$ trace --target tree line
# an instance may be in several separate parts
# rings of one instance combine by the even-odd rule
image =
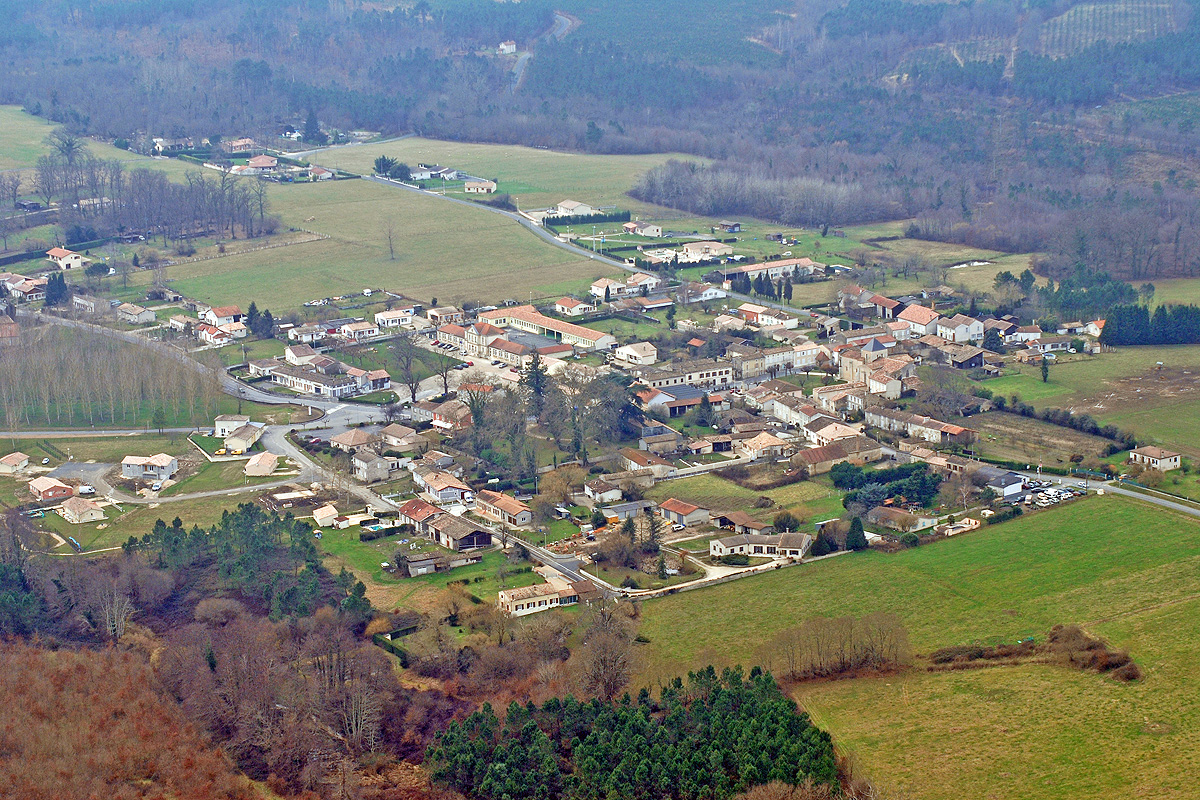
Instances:
[[[1151,312],[1148,306],[1136,304],[1121,304],[1110,307],[1105,314],[1105,325],[1101,333],[1100,342],[1107,345],[1164,345],[1200,343],[1200,307],[1193,305],[1160,305]]]

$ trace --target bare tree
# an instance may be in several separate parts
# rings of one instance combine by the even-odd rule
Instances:
[[[588,639],[581,651],[581,677],[584,688],[607,701],[611,700],[626,686],[632,673],[632,644],[627,637],[616,631],[605,630],[597,633]]]
[[[394,247],[395,230],[394,223],[389,219],[386,224],[385,233],[389,254],[389,259],[395,261],[395,245]]]

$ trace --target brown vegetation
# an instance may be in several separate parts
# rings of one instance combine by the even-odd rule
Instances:
[[[1109,674],[1115,679],[1126,683],[1142,679],[1142,670],[1124,650],[1113,650],[1104,641],[1085,632],[1077,625],[1056,625],[1049,633],[1045,642],[1038,644],[1031,638],[1019,642],[994,645],[961,645],[941,648],[931,653],[929,671],[959,670],[1002,665],[1014,665],[1031,661],[1057,664],[1080,670]]]
[[[910,657],[906,628],[896,614],[877,612],[861,618],[815,618],[781,632],[761,647],[758,653],[759,660],[765,668],[783,678],[794,680],[850,676],[867,671],[873,672],[895,670],[905,665]]]

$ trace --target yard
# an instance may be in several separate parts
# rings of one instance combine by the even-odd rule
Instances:
[[[149,504],[122,504],[120,508],[108,507],[104,509],[107,519],[101,523],[71,525],[55,513],[48,513],[44,519],[38,521],[63,536],[74,536],[88,552],[117,548],[131,536],[141,537],[151,532],[156,520],[160,518],[169,523],[178,516],[189,530],[194,524],[206,529],[219,521],[223,512],[241,502],[249,502],[252,496],[246,495],[240,498],[216,497]],[[59,547],[57,552],[68,552],[63,547]]]
[[[900,675],[799,685],[793,694],[867,774],[889,793],[933,798],[982,797],[1039,799],[1069,796],[1184,796],[1200,776],[1189,755],[1200,742],[1200,715],[1193,702],[1200,680],[1191,666],[1200,633],[1200,522],[1132,499],[1097,497],[946,541],[891,555],[872,552],[790,569],[644,604],[641,633],[651,640],[637,684],[646,685],[704,664],[759,664],[759,648],[776,631],[815,616],[863,615],[876,610],[892,610],[904,619],[915,652],[976,641],[997,642],[1042,635],[1056,623],[1077,623],[1128,650],[1149,675],[1141,684],[1121,685],[1105,678],[1048,665],[942,673],[912,669]]]
[[[279,470],[273,476],[245,476],[244,471],[246,461],[241,460],[226,462],[206,462],[193,474],[183,479],[160,492],[160,496],[164,497],[256,485],[297,477],[295,470],[288,468],[287,462],[283,461]]]
[[[106,436],[43,437],[34,439],[6,438],[0,441],[0,456],[19,450],[30,456],[31,464],[36,464],[44,457],[50,458],[50,467],[55,467],[68,459],[57,456],[55,449],[74,461],[119,464],[126,455],[149,456],[163,451],[173,455],[182,455],[190,449],[185,434],[166,434],[147,433],[135,435]],[[43,442],[50,447],[43,447]]]
[[[757,518],[769,520],[785,508],[811,522],[827,519],[842,513],[841,496],[826,478],[802,481],[778,488],[762,491],[745,488],[711,473],[697,476],[660,482],[646,492],[646,498],[661,502],[672,497],[715,511],[744,510]],[[768,497],[776,503],[772,508],[756,509],[753,504],[764,496]]]

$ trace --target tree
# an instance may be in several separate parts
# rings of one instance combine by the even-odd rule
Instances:
[[[153,427],[157,429],[161,435],[167,423],[167,418],[164,410],[161,406],[156,408],[153,414],[151,422]]]
[[[417,347],[409,337],[403,336],[396,343],[393,352],[399,375],[400,381],[409,391],[409,402],[416,402],[419,389],[420,379],[415,369],[417,351]],[[480,419],[473,417],[473,425],[480,425]]]
[[[310,107],[306,120],[303,133],[303,137],[306,142],[321,144],[327,143],[328,137],[321,131],[316,113]]]
[[[852,519],[846,539],[846,546],[848,550],[859,551],[866,549],[868,545],[861,519],[856,516]]]
[[[396,164],[395,160],[385,155],[379,155],[374,161],[374,171],[376,175],[388,176],[392,167]]]
[[[273,338],[275,322],[271,310],[265,309],[260,316],[258,327],[254,332],[259,338],[266,339]]]
[[[665,559],[665,554],[660,552],[656,567],[656,577],[661,580],[664,580],[668,577]]]
[[[449,355],[443,352],[440,352],[435,355],[435,370],[437,375],[441,381],[443,390],[442,395],[447,397],[449,393],[449,378],[454,366],[454,361]]]
[[[60,305],[67,302],[70,297],[70,291],[61,272],[53,272],[48,278],[45,290],[45,306],[50,307]]]
[[[982,344],[983,348],[1002,355],[1005,351],[1003,340],[996,328],[990,328],[985,333]]]
[[[1049,360],[1044,353],[1041,360],[1041,365],[1040,370],[1043,383],[1047,383],[1049,374]]]
[[[540,419],[545,407],[546,397],[551,385],[551,379],[542,362],[539,354],[535,351],[528,366],[521,374],[519,384],[528,390],[528,401],[532,415]]]
[[[256,330],[259,321],[260,313],[254,301],[251,301],[244,318],[244,323],[252,332]]]
[[[773,525],[777,532],[793,532],[799,529],[801,522],[790,511],[785,511],[776,515],[773,521]]]
[[[625,519],[621,527],[621,534],[629,539],[631,543],[636,543],[637,533],[636,521],[633,516],[630,516]]]
[[[395,260],[395,230],[394,223],[389,219],[385,225],[385,236],[389,253],[389,260]]]
[[[911,548],[917,546],[919,543],[919,537],[915,532],[909,531],[902,534],[899,541],[901,545],[907,548]]]
[[[583,685],[588,692],[595,694],[605,701],[611,701],[628,682],[632,672],[632,647],[627,635],[618,630],[601,630],[588,638],[580,652]]]
[[[817,537],[812,546],[811,550],[812,556],[823,556],[838,551],[838,546],[835,540],[823,530],[818,533]]]
[[[607,525],[607,519],[603,512],[598,508],[593,510],[590,520],[591,524],[595,530],[599,530]]]

